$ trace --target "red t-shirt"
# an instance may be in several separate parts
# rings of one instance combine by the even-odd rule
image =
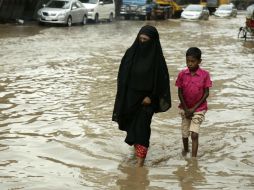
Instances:
[[[212,82],[210,78],[209,72],[203,69],[199,68],[193,76],[191,74],[188,68],[182,70],[178,75],[175,85],[183,90],[183,97],[187,107],[190,108],[194,107],[199,100],[203,97],[205,88],[213,87],[212,86]],[[207,101],[205,101],[194,111],[197,112],[209,109],[208,108],[207,105]],[[179,108],[183,108],[182,107],[180,102]]]

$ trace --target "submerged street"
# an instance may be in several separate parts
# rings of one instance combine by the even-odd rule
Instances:
[[[189,22],[178,19],[171,19],[164,21],[115,21],[111,23],[91,24],[83,26],[77,25],[72,27],[46,26],[39,26],[35,23],[20,25],[0,25],[0,171],[0,189],[51,190],[89,189],[93,190],[112,189],[130,190],[161,189],[169,190],[214,189],[239,189],[250,190],[254,188],[254,119],[253,115],[254,95],[254,41],[245,41],[237,38],[238,28],[245,25],[245,15],[239,14],[235,19],[217,19],[211,15],[208,21]],[[152,122],[151,143],[144,168],[134,168],[133,148],[124,143],[125,132],[118,130],[116,123],[112,122],[111,118],[116,90],[116,79],[120,61],[125,51],[133,42],[140,28],[146,24],[152,24],[158,29],[164,54],[166,59],[170,75],[173,106],[169,111],[155,115]],[[177,92],[174,85],[178,72],[185,67],[185,51],[192,46],[198,46],[203,52],[202,67],[210,71],[213,84],[208,101],[209,109],[206,115],[206,120],[201,128],[197,161],[181,155],[182,144]]]

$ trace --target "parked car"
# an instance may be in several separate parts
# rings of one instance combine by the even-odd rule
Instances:
[[[232,4],[222,4],[224,5],[220,5],[214,13],[215,16],[218,17],[236,17],[237,15],[237,11],[236,7]]]
[[[189,5],[185,8],[181,14],[181,18],[183,19],[192,20],[208,20],[209,18],[209,11],[206,6],[198,4],[191,4]]]
[[[38,10],[38,19],[39,23],[48,23],[65,24],[70,27],[74,23],[82,23],[84,26],[87,22],[88,14],[87,10],[80,1],[76,0],[50,0],[44,7]]]
[[[114,0],[80,0],[84,6],[88,9],[88,19],[93,21],[96,23],[97,23],[101,20],[107,20],[110,22],[112,22],[115,16],[115,5]]]

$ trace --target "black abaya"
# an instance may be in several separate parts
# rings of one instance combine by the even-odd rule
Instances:
[[[126,52],[121,62],[119,69],[117,81],[117,91],[112,120],[117,122],[120,130],[123,130],[127,132],[125,142],[131,145],[136,144],[140,144],[146,147],[149,147],[149,142],[151,131],[150,126],[153,114],[159,112],[167,111],[171,107],[171,103],[168,71],[161,47],[157,30],[151,26],[147,25],[142,27],[136,39],[131,47]],[[143,43],[139,42],[139,34],[144,34],[150,37],[150,41]],[[142,102],[145,97],[150,97],[152,104],[144,106]]]

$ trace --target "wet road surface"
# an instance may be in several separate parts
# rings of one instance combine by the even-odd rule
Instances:
[[[254,124],[253,110],[254,100],[254,41],[245,41],[237,39],[238,28],[244,25],[245,20],[242,14],[235,19],[217,19],[211,16],[209,21],[191,22],[178,20],[158,21],[117,21],[112,23],[90,24],[85,26],[63,27],[40,27],[35,24],[21,25],[0,25],[0,152],[0,189],[52,190],[87,189],[97,190],[106,189],[136,190],[154,189],[178,189],[182,190],[201,189],[241,189],[248,190],[254,188]],[[124,143],[125,133],[118,130],[116,123],[111,121],[111,117],[116,89],[116,80],[119,63],[125,51],[133,42],[139,29],[146,23],[156,26],[159,32],[170,75],[173,107],[166,113],[156,114],[152,123],[151,145],[144,168],[134,168],[133,149]],[[178,72],[185,67],[185,50],[191,46],[199,46],[203,52],[202,67],[210,71],[214,85],[210,92],[208,112],[200,134],[200,144],[197,160],[181,156],[182,147],[179,116],[177,107],[178,99],[174,84]]]

